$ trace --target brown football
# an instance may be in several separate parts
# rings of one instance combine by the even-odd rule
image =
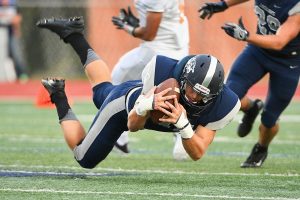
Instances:
[[[169,78],[158,85],[154,92],[156,94],[168,88],[172,88],[172,90],[168,92],[165,96],[170,95],[176,95],[178,100],[179,100],[180,96],[180,88],[179,84],[176,79],[172,78]],[[152,110],[150,113],[150,117],[154,123],[159,124],[157,123],[161,123],[159,120],[159,118],[162,118],[165,114],[162,112],[158,110]],[[174,100],[168,100],[170,103],[174,105]]]

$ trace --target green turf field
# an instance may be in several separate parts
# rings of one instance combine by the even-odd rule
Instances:
[[[283,200],[300,199],[300,103],[293,102],[291,106],[286,110],[281,120],[281,131],[269,149],[269,156],[262,168],[258,169],[243,169],[239,168],[240,163],[245,160],[257,138],[257,123],[250,136],[242,139],[237,137],[235,131],[237,124],[237,119],[223,130],[219,132],[204,158],[196,162],[191,160],[180,162],[173,160],[171,155],[173,144],[172,135],[146,131],[130,134],[130,148],[132,153],[127,156],[123,156],[116,151],[112,152],[105,161],[92,170],[81,169],[73,158],[72,153],[65,144],[57,120],[56,111],[47,109],[36,109],[31,102],[16,102],[0,101],[0,199],[107,199],[111,200],[120,199],[212,199],[246,199]],[[74,110],[87,129],[96,110],[91,103],[75,102]]]

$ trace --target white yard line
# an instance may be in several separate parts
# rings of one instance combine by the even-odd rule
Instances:
[[[170,170],[150,169],[146,170],[132,169],[112,168],[108,168],[98,167],[92,170],[85,170],[81,167],[67,166],[57,166],[35,165],[6,165],[0,164],[0,172],[5,173],[9,172],[10,173],[44,173],[45,176],[47,173],[55,175],[74,175],[83,176],[81,175],[90,176],[102,176],[105,174],[102,171],[113,173],[136,173],[145,174],[149,173],[154,174],[152,173],[161,174],[172,174],[195,175],[207,175],[228,176],[261,176],[284,177],[300,177],[300,174],[296,173],[275,174],[269,173],[238,173],[224,172],[220,173],[208,172],[189,172],[178,170]],[[69,171],[72,170],[76,170],[78,171],[73,173],[65,172],[52,172],[47,169],[54,170],[58,170],[56,171],[65,170]],[[47,170],[46,172],[42,172],[34,171],[36,169]],[[29,169],[27,170],[21,170],[19,171],[14,169],[21,169]]]
[[[76,194],[81,195],[79,194],[104,195],[114,195],[118,196],[122,195],[131,196],[145,196],[149,197],[151,196],[172,197],[181,197],[204,198],[213,199],[217,198],[228,199],[250,199],[257,200],[255,199],[266,200],[300,200],[298,199],[293,198],[271,197],[263,197],[245,196],[241,196],[219,195],[209,195],[195,194],[173,193],[159,193],[137,192],[125,192],[100,191],[82,191],[66,190],[44,189],[32,189],[12,188],[0,188],[0,191],[6,192],[37,193],[46,193],[67,194]]]

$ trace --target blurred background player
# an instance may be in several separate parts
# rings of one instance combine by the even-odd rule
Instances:
[[[87,134],[68,103],[67,97],[64,90],[65,86],[65,80],[52,78],[43,79],[42,83],[49,93],[51,100],[56,107],[60,124],[67,144],[72,151],[77,162],[84,168],[93,168],[100,162],[106,158],[113,148],[115,143],[123,131],[129,130],[133,132],[144,129],[168,132],[179,132],[182,138],[183,146],[191,158],[195,161],[202,158],[215,136],[217,130],[224,128],[234,118],[240,107],[240,102],[238,98],[228,87],[223,84],[224,78],[224,70],[222,64],[213,56],[204,54],[187,56],[179,61],[163,56],[154,56],[143,71],[142,82],[138,80],[125,82],[115,86],[111,82],[109,67],[94,51],[83,36],[84,20],[80,17],[66,19],[43,19],[36,23],[38,27],[49,29],[58,35],[66,43],[70,44],[79,57],[92,88],[94,104],[99,109]],[[165,95],[171,88],[166,89],[159,93],[154,94],[155,86],[170,78],[175,78],[180,84],[180,97],[178,101],[175,95]],[[168,117],[159,119],[165,124],[154,124],[150,118],[150,111],[155,109],[163,112]],[[174,105],[169,103],[168,99],[174,99]]]
[[[241,163],[241,167],[261,167],[268,154],[268,148],[272,140],[279,131],[279,125],[278,120],[281,114],[290,102],[297,88],[300,74],[300,4],[299,0],[280,1],[278,0],[255,0],[255,12],[258,18],[257,29],[256,33],[249,32],[244,26],[241,17],[238,24],[227,23],[222,27],[228,35],[241,41],[246,41],[248,44],[243,51],[234,62],[227,80],[227,85],[240,97],[242,105],[241,109],[244,113],[243,118],[238,128],[238,135],[243,138],[250,132],[254,121],[261,109],[263,109],[259,131],[259,137],[258,141],[254,146],[250,155],[245,162]],[[230,7],[248,1],[246,0],[227,0],[214,3],[205,3],[199,10],[201,19],[209,18],[215,13],[223,11]],[[246,95],[247,90],[267,74],[269,74],[269,86],[268,93],[264,106],[262,101],[258,99],[254,100],[249,99]]]
[[[123,55],[119,60],[113,69],[112,74],[112,80],[113,84],[119,84],[125,81],[141,79],[141,73],[145,66],[151,59],[155,55],[163,55],[178,60],[188,55],[189,51],[189,37],[188,22],[187,18],[184,14],[184,0],[136,0],[133,2],[138,13],[138,18],[134,16],[130,8],[126,9],[121,9],[118,17],[113,17],[112,20],[113,24],[119,29],[123,29],[132,36],[142,40],[140,45]],[[181,138],[177,133],[173,153],[173,157],[179,161],[188,157],[182,145]],[[128,133],[124,132],[116,143],[116,147],[125,153],[129,153],[128,146]]]
[[[21,36],[21,27],[22,17],[18,12],[16,2],[16,0],[0,0],[0,18],[1,22],[5,21],[5,25],[4,25],[8,30],[8,51],[9,55],[13,61],[18,81],[25,82],[28,80],[28,76],[26,72],[26,66],[21,46],[20,38]]]

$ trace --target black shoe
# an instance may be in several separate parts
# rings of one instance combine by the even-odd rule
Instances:
[[[245,162],[241,164],[240,168],[250,168],[261,167],[263,163],[267,157],[268,153],[268,148],[266,147],[261,146],[259,143],[256,143],[253,148],[251,153]]]
[[[38,21],[36,25],[41,28],[45,28],[50,30],[60,36],[60,38],[64,40],[64,42],[66,42],[65,39],[67,37],[71,34],[77,33],[83,35],[84,27],[84,22],[83,17],[73,17],[71,18],[66,19],[62,18],[57,18],[43,19]]]
[[[64,79],[52,78],[46,78],[41,80],[42,84],[46,89],[51,97],[55,94],[60,95],[65,95],[65,81]],[[52,101],[52,98],[51,99]]]
[[[257,99],[256,99],[253,104],[253,105],[249,110],[245,112],[243,117],[239,124],[237,132],[240,137],[244,137],[249,134],[252,128],[254,122],[257,116],[262,109],[263,107],[263,103],[261,100]]]
[[[115,145],[115,147],[123,153],[127,154],[131,152],[129,150],[128,147],[128,143],[126,143],[123,145],[121,145],[116,142]]]

